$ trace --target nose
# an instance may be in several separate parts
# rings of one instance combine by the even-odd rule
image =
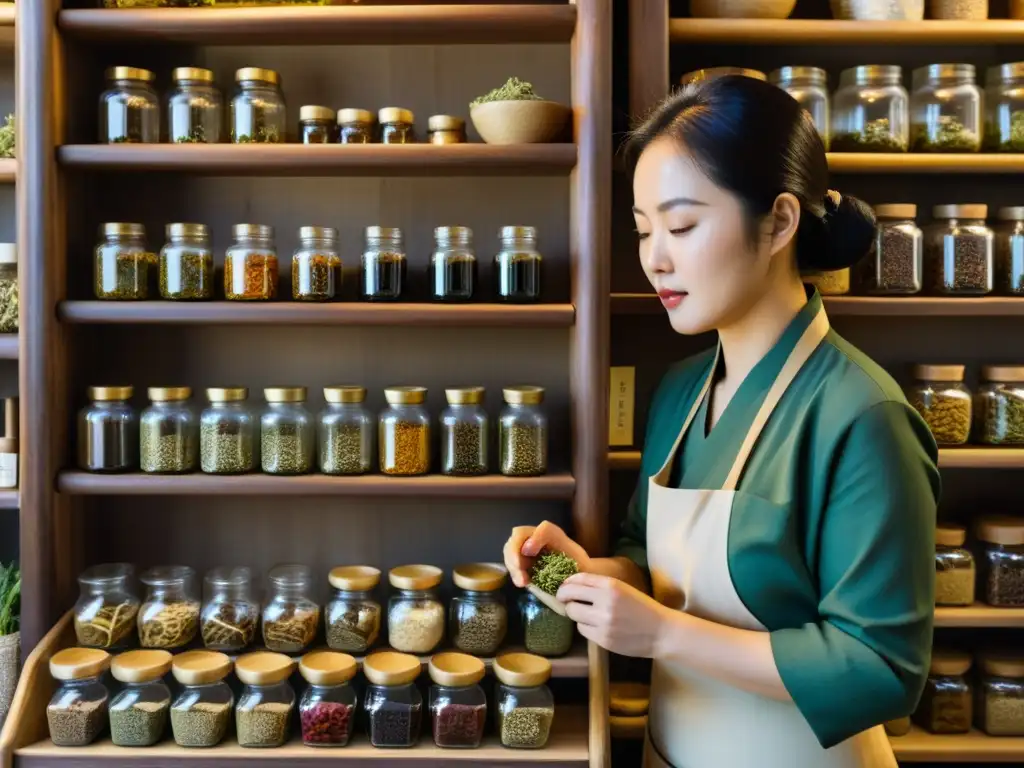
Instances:
[[[654,231],[649,236],[642,244],[641,251],[641,257],[647,270],[651,274],[664,274],[672,272],[672,264],[669,254],[665,234]]]

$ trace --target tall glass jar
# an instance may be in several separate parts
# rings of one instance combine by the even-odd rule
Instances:
[[[501,474],[509,476],[528,476],[545,474],[547,470],[548,420],[541,407],[544,397],[544,388],[535,386],[516,386],[503,389],[503,395],[506,405],[500,414],[499,427],[499,463]]]
[[[262,615],[262,629],[264,643],[268,649],[285,653],[303,652],[314,640],[319,626],[320,607],[310,596],[312,581],[310,569],[306,565],[292,564],[282,564],[274,567],[268,574],[269,596]]]
[[[921,415],[928,425],[937,443],[941,445],[962,445],[969,439],[972,419],[972,396],[970,390],[963,384],[965,367],[961,365],[915,365],[913,375],[915,380],[906,393],[909,402]]]
[[[422,717],[423,701],[421,693],[415,683],[421,671],[419,658],[402,653],[385,651],[369,655],[364,661],[363,670],[369,684],[366,688],[364,709],[367,732],[372,746],[382,748],[406,748],[415,746],[419,738]]]
[[[335,112],[332,108],[314,105],[305,105],[300,108],[300,121],[299,132],[301,142],[305,144],[324,144],[335,143],[336,125]]]
[[[18,282],[17,249],[15,243],[0,243],[0,333],[17,333],[19,326],[19,305]]]
[[[430,418],[425,406],[427,390],[422,387],[408,386],[385,388],[385,395],[388,405],[379,415],[379,461],[381,473],[389,475],[424,475],[430,470]]]
[[[264,473],[291,475],[308,473],[312,468],[316,442],[315,425],[312,415],[305,407],[307,392],[306,387],[274,387],[263,390],[268,405],[261,417],[261,465]]]
[[[1001,294],[1020,296],[1024,295],[1024,205],[1000,208],[996,217],[1001,221],[995,231],[996,289]]]
[[[1024,366],[984,366],[982,370],[982,383],[976,394],[974,407],[975,419],[975,439],[980,443],[994,445],[1024,445]]]
[[[233,691],[223,679],[232,671],[233,665],[229,657],[220,652],[196,650],[176,655],[172,663],[172,674],[182,689],[171,706],[170,719],[174,740],[180,747],[207,748],[216,746],[224,739],[230,723],[234,701]]]
[[[131,642],[140,602],[132,590],[131,579],[133,572],[132,565],[125,563],[113,563],[92,566],[79,575],[80,595],[74,607],[74,623],[77,642],[80,646],[107,649],[122,649]]]
[[[496,657],[494,664],[494,673],[499,683],[496,688],[497,727],[502,745],[509,748],[532,749],[543,748],[547,743],[554,718],[554,697],[546,684],[551,677],[551,664],[547,659],[528,653],[511,653]]]
[[[191,67],[180,67],[173,70],[172,77],[174,85],[167,98],[168,139],[172,143],[218,143],[222,141],[223,112],[223,97],[214,84],[214,74],[211,70]]]
[[[128,402],[134,393],[131,386],[93,386],[88,389],[89,404],[78,412],[78,464],[81,469],[91,472],[126,472],[136,467],[138,460],[138,422],[135,410]]]
[[[160,105],[158,95],[152,84],[156,75],[149,70],[133,67],[117,66],[106,70],[107,89],[100,95],[99,108],[100,121],[99,137],[100,143],[158,143],[160,139]]]
[[[150,298],[151,268],[157,266],[157,256],[148,250],[145,241],[146,233],[143,224],[114,222],[103,224],[100,229],[100,234],[103,239],[94,249],[94,292],[97,299],[106,300],[144,300]]]
[[[428,120],[428,131],[429,143],[437,145],[466,143],[466,136],[465,121],[461,118],[450,115],[433,115]]]
[[[135,650],[125,652],[115,657],[111,664],[111,675],[124,686],[109,702],[109,712],[111,739],[116,746],[129,747],[144,747],[153,745],[162,739],[167,726],[171,702],[171,691],[162,679],[171,668],[172,655],[164,650]]]
[[[429,663],[428,670],[433,683],[430,688],[429,699],[434,744],[442,748],[476,748],[480,746],[486,722],[486,696],[479,684],[485,673],[484,663],[479,659],[462,653],[441,653],[433,656]]]
[[[454,585],[461,591],[453,597],[450,606],[450,635],[453,646],[464,653],[480,656],[494,656],[504,640],[507,632],[508,614],[502,590],[507,578],[507,571],[503,566],[493,563],[476,563],[457,566],[453,572]]]
[[[357,706],[357,696],[350,682],[357,670],[356,660],[350,655],[333,651],[317,651],[306,654],[300,661],[299,669],[302,676],[309,684],[302,697],[299,706],[302,737],[304,745],[316,747],[342,747],[348,744],[352,733]]]
[[[926,240],[926,252],[933,289],[938,293],[949,295],[984,295],[990,293],[994,286],[994,232],[985,224],[988,208],[982,204],[966,204],[962,205],[938,205],[933,208],[934,223],[928,230]]]
[[[467,301],[473,298],[476,282],[477,262],[472,246],[472,230],[466,227],[435,227],[435,249],[431,258],[430,271],[431,297],[438,301]]]
[[[329,573],[329,582],[334,591],[325,609],[326,638],[328,646],[334,650],[350,653],[364,653],[373,646],[379,637],[382,611],[380,604],[375,600],[372,593],[379,583],[380,571],[372,566],[338,566]]]
[[[985,603],[997,607],[1024,607],[1024,519],[1004,516],[992,516],[980,519],[976,525],[976,537],[982,547],[978,557],[980,586],[979,594]]]
[[[340,290],[342,267],[342,263],[338,249],[338,229],[329,227],[303,226],[299,230],[300,247],[293,254],[291,270],[293,299],[307,301],[329,301],[335,298],[336,292]]]
[[[202,224],[174,223],[166,225],[167,242],[162,248],[159,259],[159,289],[161,298],[175,300],[200,300],[213,298],[214,265],[208,227]]]
[[[972,722],[972,694],[970,685],[965,677],[971,667],[972,659],[969,654],[935,649],[932,655],[930,670],[920,702],[913,718],[918,725],[933,734],[949,734],[968,733]]]
[[[975,81],[975,66],[968,64],[934,64],[914,70],[911,100],[911,150],[917,152],[977,152],[981,147],[982,129],[982,94]]]
[[[489,420],[483,405],[485,393],[484,387],[468,387],[446,390],[446,398],[449,405],[440,416],[441,439],[441,474],[461,476],[485,474],[488,469]]]
[[[363,144],[375,142],[374,116],[370,111],[356,108],[344,108],[337,111],[338,141],[342,144]]]
[[[415,143],[414,122],[414,116],[411,111],[396,107],[387,107],[379,110],[378,121],[380,125],[381,143],[388,144],[400,144]]]
[[[571,648],[575,634],[575,623],[567,617],[560,615],[547,606],[530,592],[524,592],[519,601],[520,613],[524,631],[524,645],[528,652],[547,657],[555,657],[565,655]]]
[[[279,653],[265,652],[254,652],[239,657],[235,665],[236,675],[243,686],[235,711],[236,730],[239,747],[272,748],[282,746],[289,739],[289,725],[296,702],[295,694],[288,680],[295,667],[295,662],[289,657]]]
[[[278,278],[278,261],[272,225],[238,224],[232,227],[234,242],[226,251],[224,270],[225,298],[229,300],[268,300],[276,298]]]
[[[286,107],[278,73],[272,70],[254,67],[246,67],[237,70],[235,76],[237,87],[230,106],[231,138],[232,143],[284,143],[287,139]]]
[[[366,388],[359,386],[330,386],[323,389],[326,406],[319,416],[318,424],[319,446],[319,468],[322,473],[332,475],[354,475],[367,473],[371,470],[374,424],[374,417],[365,406]]]
[[[251,569],[245,567],[217,567],[207,572],[204,579],[204,600],[200,620],[202,640],[206,648],[218,651],[239,652],[253,643],[260,618],[260,605],[253,597]]]
[[[993,653],[985,656],[980,660],[982,673],[977,685],[975,709],[976,725],[989,736],[1024,736],[1024,660],[1019,653]]]
[[[200,415],[200,446],[201,468],[203,472],[214,474],[239,474],[249,472],[255,468],[254,451],[256,420],[246,404],[248,389],[243,387],[227,388],[207,388],[206,394],[210,404]]]
[[[140,468],[144,473],[177,474],[195,471],[198,463],[199,430],[197,417],[189,403],[191,387],[150,387],[147,392],[152,405],[143,410],[140,419]]]
[[[396,591],[389,600],[388,619],[388,644],[396,650],[409,653],[424,654],[432,652],[444,639],[445,611],[437,591],[442,578],[442,570],[431,565],[406,565],[393,568],[389,573],[389,582]]]
[[[504,226],[500,230],[501,249],[495,258],[496,292],[498,298],[503,301],[514,302],[534,302],[539,300],[541,293],[541,270],[542,258],[536,247],[537,233],[535,227],[515,226]]]
[[[877,153],[906,152],[909,141],[909,96],[902,84],[902,69],[897,65],[863,65],[842,71],[840,77],[839,88],[833,97],[830,148],[833,152],[872,152]]]
[[[157,566],[143,573],[140,579],[147,589],[137,620],[140,644],[144,648],[175,649],[189,644],[198,634],[201,605],[195,594],[195,571],[188,566]]]
[[[974,603],[976,578],[976,569],[973,555],[964,546],[966,539],[966,529],[962,526],[941,523],[936,530],[936,562],[935,601],[937,606],[966,606]]]
[[[822,68],[802,66],[786,66],[772,72],[769,77],[769,81],[788,93],[809,113],[826,149],[829,147],[830,116],[830,106],[826,71]]]
[[[90,648],[68,648],[59,651],[50,658],[49,667],[51,676],[57,683],[55,692],[48,704],[46,713],[51,741],[58,747],[81,747],[90,744],[107,728],[109,693],[101,678],[110,666],[111,658],[106,651]]]
[[[361,295],[364,300],[396,300],[401,298],[406,278],[407,262],[402,242],[402,230],[398,228],[371,226],[366,228],[366,245],[362,258]]]
[[[984,144],[986,151],[1024,153],[1024,62],[1015,62],[989,68],[986,75],[986,88],[984,96],[986,119]]]
[[[917,206],[913,204],[886,204],[876,206],[877,227],[870,258],[864,261],[864,284],[867,291],[874,294],[905,295],[920,293],[923,285],[923,233],[915,222]]]

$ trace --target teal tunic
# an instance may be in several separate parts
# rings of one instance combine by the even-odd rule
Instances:
[[[784,685],[824,748],[879,724],[909,714],[917,704],[929,667],[934,605],[934,540],[939,483],[936,446],[926,425],[888,374],[831,329],[783,396],[757,443],[737,487],[747,501],[734,507],[728,535],[728,566],[737,594],[750,612],[769,630],[775,662]],[[713,429],[707,431],[707,399],[699,411],[672,468],[673,487],[721,489],[747,431],[777,374],[822,304],[816,291],[774,346],[745,378]],[[639,481],[616,552],[646,569],[646,516],[648,480],[663,464],[715,358],[714,349],[676,364],[664,377],[650,410]]]

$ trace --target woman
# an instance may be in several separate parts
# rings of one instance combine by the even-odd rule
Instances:
[[[679,363],[665,377],[652,402],[638,487],[614,558],[592,558],[554,524],[515,529],[504,550],[514,583],[525,586],[533,558],[545,547],[576,557],[583,573],[568,579],[557,594],[583,635],[615,653],[654,659],[646,766],[683,768],[896,768],[881,722],[908,715],[916,705],[928,670],[932,629],[934,532],[938,491],[937,450],[926,426],[885,371],[829,329],[821,297],[801,284],[799,271],[848,268],[869,249],[874,219],[862,202],[828,191],[826,153],[808,115],[781,89],[746,77],[727,77],[684,90],[664,103],[633,136],[635,216],[641,262],[677,333],[719,332],[718,348]]]

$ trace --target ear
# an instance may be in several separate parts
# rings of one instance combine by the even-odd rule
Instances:
[[[771,226],[771,230],[769,234],[769,251],[772,256],[784,249],[792,243],[796,234],[801,218],[801,206],[796,197],[790,193],[782,193],[775,199],[769,219]]]

